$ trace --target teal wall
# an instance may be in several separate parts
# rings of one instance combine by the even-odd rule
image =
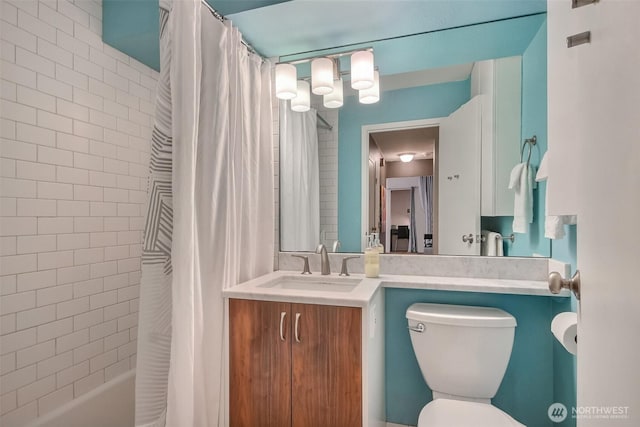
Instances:
[[[379,103],[362,106],[355,96],[347,97],[344,105],[339,111],[338,176],[338,237],[342,244],[341,252],[361,252],[361,166],[362,160],[361,143],[361,127],[366,125],[441,117],[447,116],[470,99],[470,80],[383,92]]]
[[[510,362],[493,404],[527,426],[543,427],[555,425],[572,426],[576,421],[569,418],[560,424],[553,424],[547,416],[547,409],[553,402],[563,402],[568,408],[575,404],[575,384],[573,358],[554,338],[550,331],[550,323],[556,313],[571,310],[571,299],[565,298],[443,291],[397,289],[387,288],[385,296],[385,322],[386,356],[385,365],[387,422],[416,426],[420,410],[432,399],[432,395],[422,376],[412,347],[405,317],[406,309],[415,302],[426,302],[496,307],[507,311],[516,318],[517,324]]]
[[[576,361],[550,333],[550,322],[557,313],[576,310],[575,298],[563,298],[396,289],[386,289],[386,377],[387,421],[401,424],[416,425],[419,412],[433,397],[420,372],[406,327],[405,311],[414,302],[428,302],[499,307],[515,316],[518,323],[511,359],[504,379],[492,403],[526,425],[539,427],[556,425],[575,426],[575,420],[569,417],[563,423],[553,424],[547,416],[547,408],[551,403],[560,402],[569,408],[576,405]],[[523,54],[523,74],[522,139],[537,135],[538,144],[531,157],[531,162],[536,168],[547,148],[546,45],[546,23],[544,23]],[[576,226],[569,226],[565,239],[550,241],[544,238],[544,203],[546,186],[543,182],[534,193],[534,221],[529,235],[516,234],[516,242],[505,245],[506,252],[510,255],[532,256],[533,252],[552,257],[576,266]],[[482,225],[506,235],[511,233],[512,217],[484,218]]]
[[[121,51],[154,69],[158,71],[160,66],[159,43],[159,5],[158,0],[102,0],[103,12],[103,41],[113,47]]]
[[[520,144],[527,138],[537,135],[537,143],[532,152],[530,164],[537,170],[543,155],[547,149],[547,59],[546,20],[523,54],[522,61],[522,127]],[[551,245],[550,240],[544,237],[544,218],[546,186],[546,182],[541,182],[533,192],[534,198],[534,221],[530,226],[528,234],[516,234],[515,242],[506,242],[505,247],[505,255],[514,256],[531,256],[536,253],[547,257],[551,256]],[[482,222],[483,228],[499,232],[503,235],[511,235],[513,217],[483,217]],[[525,159],[529,150],[525,149]]]
[[[537,135],[537,144],[531,155],[531,163],[537,170],[543,155],[547,150],[547,74],[547,26],[545,21],[523,54],[522,81],[523,86],[522,101],[522,140]],[[515,243],[506,243],[505,248],[505,255],[514,256],[530,256],[535,253],[545,256],[549,256],[572,265],[574,272],[577,264],[576,252],[577,226],[566,226],[567,235],[562,239],[549,240],[544,237],[545,200],[546,190],[546,182],[539,182],[534,192],[534,220],[530,227],[530,233],[526,235],[517,233]],[[505,235],[511,234],[513,217],[482,217],[482,226]]]

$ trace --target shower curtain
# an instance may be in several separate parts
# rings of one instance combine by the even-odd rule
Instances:
[[[433,176],[420,176],[420,197],[421,205],[425,212],[426,222],[425,234],[433,234]]]
[[[281,226],[281,250],[286,251],[314,251],[320,242],[319,161],[317,123],[317,112],[313,108],[305,113],[293,112],[286,101],[281,101],[280,106],[280,158]]]
[[[416,227],[415,198],[416,187],[411,187],[410,194],[410,223],[409,227],[410,231],[409,240],[409,246],[408,251],[411,253],[417,253],[417,231]]]
[[[136,384],[136,426],[220,426],[225,420],[224,341],[225,319],[221,290],[273,270],[273,206],[274,200],[270,64],[249,53],[242,44],[239,32],[228,23],[222,24],[197,0],[161,1],[161,65],[151,152],[148,206],[143,247]]]

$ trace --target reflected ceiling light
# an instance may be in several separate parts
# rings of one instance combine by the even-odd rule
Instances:
[[[323,103],[326,108],[340,108],[343,104],[343,79],[339,78],[333,81],[333,90],[330,94],[324,95],[323,99]]]
[[[297,93],[296,97],[291,100],[291,110],[297,112],[305,112],[310,110],[310,89],[309,82],[304,80],[299,80],[297,83]]]
[[[297,86],[296,82],[297,76],[297,71],[294,65],[287,63],[276,64],[275,75],[276,97],[285,100],[294,98],[297,94]]]
[[[379,73],[378,71],[374,71],[374,85],[368,89],[364,89],[359,91],[359,99],[360,103],[365,104],[372,104],[378,102],[380,98]]]
[[[365,51],[357,51],[351,55],[351,85],[353,89],[358,90],[368,89],[374,86],[374,60],[373,53],[367,50]]]
[[[333,90],[334,74],[334,63],[332,59],[324,57],[313,59],[311,65],[311,80],[312,92],[317,95],[325,95],[331,93]]]
[[[415,155],[415,153],[402,153],[398,155],[400,156],[399,157],[402,162],[407,163],[412,161]]]
[[[359,91],[359,101],[363,104],[371,104],[379,101],[380,97],[379,74],[374,65],[372,47],[355,51],[346,51],[337,53],[294,60],[276,64],[275,75],[275,90],[277,98],[292,100],[291,107],[293,111],[307,111],[312,97],[307,94],[308,90],[300,89],[302,98],[292,101],[298,97],[299,86],[296,82],[297,77],[297,65],[311,63],[311,76],[302,78],[307,82],[305,87],[310,86],[311,93],[323,96],[323,104],[325,108],[338,108],[344,105],[344,79],[345,75],[351,82],[351,86]],[[351,56],[351,69],[343,71],[340,70],[340,57]]]

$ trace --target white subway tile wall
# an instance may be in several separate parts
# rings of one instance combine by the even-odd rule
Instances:
[[[338,240],[338,213],[337,208],[338,186],[338,148],[339,110],[324,107],[321,97],[314,96],[313,107],[317,109],[318,114],[330,124],[333,129],[329,130],[318,118],[319,183],[320,187],[320,238],[330,251],[334,241]]]
[[[21,426],[135,367],[141,244],[157,72],[101,42],[102,9],[100,0],[2,0],[0,14],[1,55],[0,132],[0,425]]]

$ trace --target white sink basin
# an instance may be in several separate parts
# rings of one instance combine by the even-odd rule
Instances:
[[[301,276],[284,276],[258,286],[262,288],[283,289],[322,292],[350,292],[354,290],[361,281],[361,279],[334,277],[316,277],[299,275]]]

